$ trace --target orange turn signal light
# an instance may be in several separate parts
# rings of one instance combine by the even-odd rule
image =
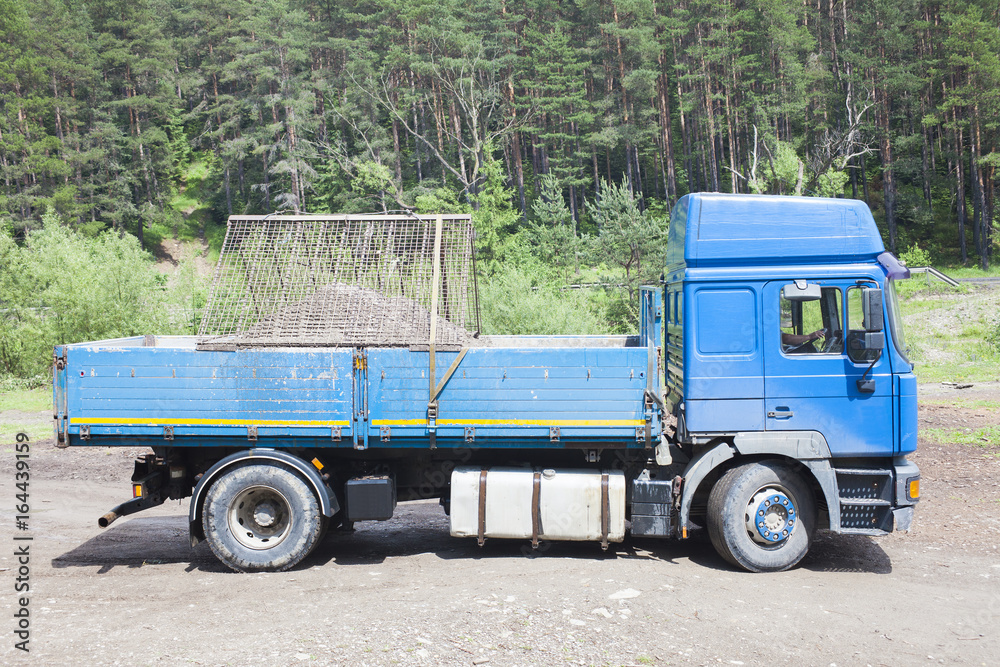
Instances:
[[[914,500],[920,498],[920,482],[919,478],[915,479],[909,480],[907,493],[909,498]]]

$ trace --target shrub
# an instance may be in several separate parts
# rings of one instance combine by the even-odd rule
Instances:
[[[930,254],[925,250],[914,244],[900,254],[899,259],[907,266],[912,268],[930,266],[932,262]]]
[[[496,273],[481,289],[481,306],[484,332],[489,334],[526,335],[593,334],[604,333],[605,323],[594,311],[585,294],[577,290],[560,291],[549,288],[535,289],[530,277],[514,266]]]
[[[88,237],[60,225],[55,215],[45,215],[42,228],[29,233],[23,246],[17,245],[8,229],[0,231],[0,374],[28,377],[44,372],[51,362],[52,346],[57,344],[122,337],[150,333],[169,333],[170,327],[167,310],[163,306],[163,285],[165,278],[155,270],[150,255],[142,250],[134,237],[107,232],[95,237]]]

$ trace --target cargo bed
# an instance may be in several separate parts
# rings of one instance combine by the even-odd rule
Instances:
[[[457,447],[472,443],[489,447],[641,447],[661,434],[659,416],[646,394],[658,394],[657,347],[641,336],[486,336],[474,347],[436,351],[437,417],[428,415],[430,354],[427,346],[388,348],[268,348],[225,351],[199,350],[196,337],[146,336],[56,347],[56,427],[60,442],[75,445],[123,445],[170,440],[173,446],[224,446],[307,447]]]

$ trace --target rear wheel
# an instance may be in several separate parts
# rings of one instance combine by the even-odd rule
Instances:
[[[773,460],[739,466],[727,472],[714,486],[709,496],[708,519],[709,536],[717,552],[730,563],[752,572],[782,571],[791,568],[803,558],[809,549],[816,522],[815,502],[811,491],[799,474],[784,464]]]
[[[307,556],[320,541],[323,523],[318,500],[306,481],[289,467],[279,463],[248,463],[226,471],[208,490],[203,511],[203,526],[206,540],[215,555],[225,564],[236,571],[279,571],[291,568]]]

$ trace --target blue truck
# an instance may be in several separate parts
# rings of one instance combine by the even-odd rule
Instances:
[[[432,248],[429,333],[423,343],[357,344],[320,320],[305,344],[270,334],[252,337],[148,336],[56,346],[54,353],[54,413],[57,446],[149,446],[152,452],[135,461],[131,498],[99,519],[100,525],[171,499],[190,498],[189,523],[192,546],[205,539],[219,560],[236,571],[284,571],[306,558],[329,529],[391,518],[398,500],[439,499],[455,537],[495,539],[595,541],[605,548],[630,536],[683,539],[706,533],[719,554],[737,568],[758,572],[787,570],[805,557],[816,529],[873,536],[909,528],[919,493],[919,469],[905,458],[917,448],[916,379],[907,353],[894,283],[910,274],[885,248],[867,205],[854,200],[700,193],[684,196],[672,211],[662,285],[641,288],[637,336],[458,336],[439,344],[439,293],[456,293],[456,271],[440,260],[450,245],[443,231],[459,217],[431,216],[424,234],[400,251],[398,219],[357,228],[359,241],[345,245],[343,231],[321,231],[336,248],[320,257],[317,225],[350,224],[349,216],[232,219],[223,255],[243,258],[231,265],[243,292],[238,298],[220,288],[211,297],[243,308],[256,331],[275,320],[259,308],[261,289],[246,287],[265,275],[271,294],[286,295],[323,273],[344,281],[343,263],[376,261],[376,288],[389,289],[405,266],[415,267],[413,247]],[[302,268],[298,283],[253,263],[262,255]],[[376,289],[351,288],[351,303],[377,302]],[[266,234],[229,243],[236,231],[274,224]],[[329,282],[311,294],[348,293],[340,282]],[[300,300],[283,311],[305,321]],[[308,251],[287,251],[300,236]]]

